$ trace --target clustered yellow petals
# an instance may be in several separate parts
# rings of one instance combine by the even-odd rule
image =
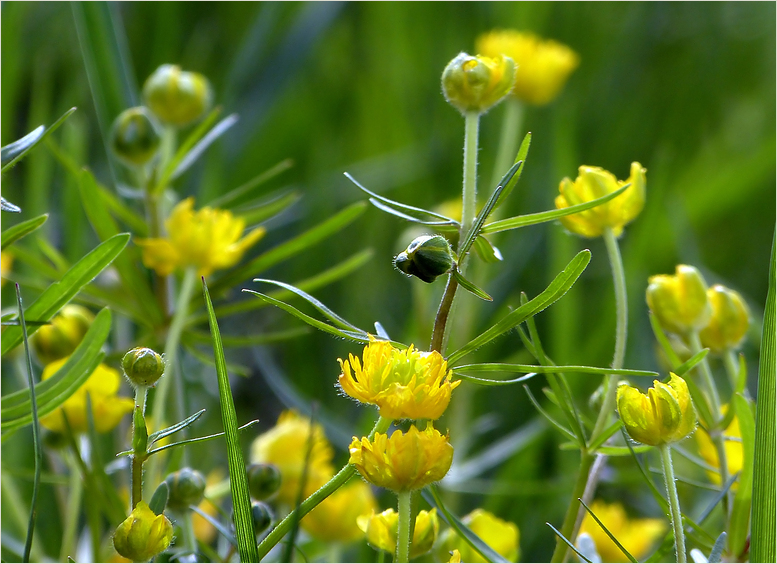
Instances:
[[[328,497],[300,521],[300,526],[313,537],[325,541],[350,542],[363,537],[364,533],[358,522],[359,517],[375,511],[377,504],[369,485],[359,479],[337,490],[337,491]]]
[[[643,394],[636,388],[623,384],[617,388],[617,406],[623,424],[631,438],[637,442],[653,446],[660,446],[679,441],[691,434],[696,426],[696,415],[686,381],[674,374],[670,374],[670,380],[667,385],[655,379],[653,388],[649,389],[647,394]]]
[[[54,432],[62,433],[66,431],[64,416],[66,416],[71,431],[76,434],[88,432],[87,395],[92,407],[92,413],[96,432],[103,433],[113,430],[124,416],[134,410],[134,403],[132,399],[117,396],[122,378],[117,371],[101,363],[79,389],[72,395],[57,409],[40,418],[41,425]],[[46,365],[42,375],[44,381],[54,376],[68,360],[66,358]]]
[[[447,361],[437,352],[420,352],[412,346],[402,352],[386,341],[372,341],[364,349],[362,362],[351,354],[346,362],[338,358],[342,371],[338,382],[345,393],[361,402],[378,405],[381,416],[390,419],[425,419],[436,420],[441,416],[449,404],[451,393],[461,382],[450,382],[452,371],[447,370]]]
[[[578,67],[580,61],[578,54],[564,44],[551,40],[544,40],[533,34],[512,30],[492,31],[480,36],[476,43],[476,51],[491,58],[502,54],[511,58],[517,65],[516,81],[511,94],[530,104],[543,105],[555,99],[571,73]]]
[[[472,56],[466,53],[460,53],[444,69],[442,77],[442,86],[444,95],[447,101],[463,113],[472,112],[483,113],[503,99],[510,91],[514,84],[516,71],[514,62],[511,58],[498,53],[492,57]]]
[[[153,557],[167,549],[173,539],[173,526],[164,514],[156,515],[144,501],[140,501],[127,519],[119,525],[114,534],[113,541],[116,551],[122,556],[136,562],[147,562]]]
[[[749,310],[741,295],[735,291],[718,284],[707,289],[707,297],[712,309],[712,314],[707,326],[702,329],[699,334],[703,347],[709,348],[713,353],[720,353],[729,349],[737,348],[745,337],[749,326]]]
[[[461,520],[483,541],[494,550],[501,555],[509,562],[514,562],[518,559],[520,551],[519,545],[520,539],[519,529],[514,523],[502,520],[486,510],[476,509]],[[457,534],[452,529],[448,529],[442,539],[438,555],[439,561],[444,561],[451,552],[459,553],[459,561],[474,563],[483,563],[488,562]]]
[[[601,236],[606,228],[610,228],[617,237],[622,233],[624,226],[636,218],[643,208],[645,200],[646,170],[637,162],[632,162],[629,177],[626,181],[619,180],[611,173],[599,167],[583,166],[579,167],[579,176],[573,181],[566,177],[561,181],[559,189],[560,193],[555,200],[556,209],[561,209],[592,201],[616,191],[628,183],[630,187],[614,199],[588,210],[559,218],[561,222],[569,231],[584,237],[593,238]]]
[[[176,205],[166,222],[167,238],[136,239],[136,243],[143,248],[143,261],[146,266],[155,270],[161,275],[168,275],[178,268],[195,267],[199,276],[208,276],[215,270],[228,268],[238,263],[247,249],[254,245],[265,233],[265,229],[261,227],[254,229],[241,239],[245,226],[245,221],[241,218],[234,217],[231,212],[207,207],[195,212],[193,198],[187,198]]]
[[[396,549],[398,522],[398,513],[393,509],[388,509],[380,513],[373,513],[369,515],[363,515],[358,518],[358,526],[366,535],[368,543],[376,549],[385,551],[394,554]],[[430,551],[437,537],[439,524],[435,507],[430,511],[422,510],[417,514],[409,557],[414,558]]]
[[[633,557],[639,560],[646,556],[653,544],[665,533],[667,526],[666,520],[655,518],[629,518],[620,503],[609,504],[596,499],[590,506],[592,511],[603,524]],[[586,533],[591,537],[601,558],[602,562],[623,562],[626,558],[623,553],[605,532],[596,522],[590,514],[586,513],[580,529],[580,534]]]
[[[712,315],[712,307],[708,299],[706,282],[700,272],[692,266],[684,265],[677,265],[675,275],[657,275],[649,277],[649,283],[646,293],[647,304],[663,328],[672,333],[683,335],[703,329],[709,322]]]
[[[453,456],[453,448],[448,441],[449,438],[430,426],[425,431],[419,431],[413,424],[406,434],[398,429],[391,435],[377,433],[372,441],[368,437],[354,438],[349,448],[350,454],[350,463],[354,464],[362,476],[372,484],[399,492],[416,490],[442,479],[450,468]]]
[[[50,324],[41,326],[31,339],[34,348],[41,362],[47,364],[71,355],[80,343],[94,319],[94,315],[85,307],[74,304],[68,304],[62,308],[59,314],[54,317]]]
[[[724,445],[729,476],[735,475],[743,469],[744,453],[738,417],[734,416],[731,422],[723,433],[724,439]],[[719,468],[720,466],[717,450],[708,433],[703,428],[694,435],[702,458],[713,468]],[[716,472],[708,471],[707,475],[713,483],[721,485],[720,473]],[[729,406],[723,405],[720,410],[725,414],[728,410]],[[739,482],[735,482],[732,486],[732,490],[736,491]]]

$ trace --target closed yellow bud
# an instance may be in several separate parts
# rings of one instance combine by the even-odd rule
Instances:
[[[477,536],[509,562],[515,562],[518,558],[520,550],[519,546],[520,536],[519,529],[514,523],[500,519],[489,512],[482,509],[477,509],[461,519]],[[483,563],[487,561],[467,543],[460,538],[452,529],[448,529],[443,537],[439,547],[437,556],[439,562],[446,561],[451,556],[451,552],[459,552],[459,561],[474,563]]]
[[[707,296],[707,285],[701,273],[695,267],[684,265],[676,265],[676,275],[657,275],[649,278],[649,283],[646,293],[646,298],[648,306],[666,331],[683,335],[703,329],[708,324],[712,314],[712,308]]]
[[[45,365],[69,356],[78,346],[94,320],[94,315],[87,309],[81,306],[73,304],[67,304],[49,324],[41,326],[31,339],[33,346],[41,363]]]
[[[729,349],[737,348],[746,335],[749,325],[749,310],[740,294],[721,285],[715,285],[707,290],[707,297],[712,308],[712,315],[707,326],[700,331],[699,336],[704,347],[709,348],[712,352],[719,353]]]
[[[643,394],[636,388],[623,384],[618,387],[617,394],[618,411],[625,428],[633,441],[652,446],[659,446],[679,441],[691,434],[696,428],[696,415],[685,379],[671,373],[668,385],[655,379],[654,387],[649,389],[647,394]]]
[[[158,124],[146,107],[136,107],[124,111],[116,119],[113,124],[110,137],[112,149],[117,157],[129,166],[141,166],[147,164],[156,156],[161,140]]]
[[[515,64],[512,59],[500,54],[495,57],[472,56],[466,53],[461,53],[445,67],[442,77],[442,86],[444,95],[447,101],[463,113],[472,112],[483,113],[495,105],[509,93],[513,86],[515,79]]]
[[[358,526],[367,536],[367,542],[376,549],[385,551],[394,554],[396,549],[398,522],[398,513],[393,509],[388,509],[380,513],[360,516],[358,520]],[[409,555],[411,559],[430,551],[437,537],[439,524],[435,507],[430,511],[420,510],[417,516]]]
[[[127,519],[119,525],[114,534],[113,541],[116,551],[122,556],[136,562],[147,562],[153,557],[167,549],[173,539],[173,526],[164,514],[156,515],[144,501],[140,501]]]
[[[159,67],[146,81],[143,88],[143,94],[148,106],[163,123],[181,127],[201,117],[209,108],[212,102],[212,93],[210,84],[206,77],[199,73],[183,71],[178,65],[164,64]]]

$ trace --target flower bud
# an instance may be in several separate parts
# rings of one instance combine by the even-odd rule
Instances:
[[[445,67],[442,77],[442,86],[444,95],[447,101],[463,113],[472,112],[483,113],[496,104],[512,90],[515,81],[516,69],[514,60],[501,54],[494,58],[479,56],[471,56],[465,53],[461,53]]]
[[[257,500],[265,500],[272,497],[280,488],[281,484],[281,474],[278,468],[271,464],[251,464],[247,469],[248,484],[250,495]]]
[[[160,355],[149,348],[137,347],[127,352],[122,359],[122,367],[127,378],[133,387],[140,386],[146,387],[153,386],[163,374],[165,369],[165,364],[164,355]]]
[[[212,92],[209,82],[206,77],[199,73],[182,71],[178,65],[162,64],[146,81],[143,88],[143,94],[148,106],[163,123],[181,127],[201,117],[210,107],[212,100]]]
[[[707,297],[707,285],[699,271],[692,266],[682,265],[676,265],[676,275],[657,275],[649,278],[649,285],[646,292],[647,304],[665,330],[683,335],[703,329],[708,323],[712,314],[712,308]]]
[[[745,336],[749,326],[749,311],[740,294],[721,285],[715,285],[707,290],[707,296],[712,308],[712,315],[707,326],[700,331],[699,335],[703,346],[709,348],[712,352],[720,353],[728,349],[737,348]]]
[[[42,364],[46,365],[71,355],[83,338],[94,319],[94,315],[87,309],[79,305],[67,304],[52,321],[50,325],[42,325],[31,339],[34,348]]]
[[[439,235],[430,236],[424,235],[413,240],[405,251],[396,256],[394,260],[394,266],[408,276],[415,276],[428,283],[433,282],[437,277],[450,271],[456,263],[448,240]]]
[[[266,504],[260,501],[252,502],[251,508],[255,534],[260,534],[268,528],[272,522],[273,516],[270,507]]]
[[[141,166],[147,164],[156,156],[161,141],[158,122],[145,107],[135,107],[124,111],[114,121],[110,137],[111,147],[117,157],[129,166]]]
[[[368,543],[376,549],[385,551],[392,554],[396,551],[398,515],[394,509],[388,509],[380,513],[360,516],[357,520],[359,528],[366,534]],[[437,537],[439,525],[435,507],[429,511],[422,510],[417,514],[409,556],[412,559],[430,551]]]
[[[199,472],[187,467],[167,476],[165,480],[169,488],[168,508],[180,510],[187,510],[189,506],[199,504],[203,499],[206,486],[206,481],[204,476]]]
[[[127,519],[120,524],[113,535],[113,543],[118,554],[135,562],[145,562],[167,549],[173,539],[173,526],[164,514],[156,515],[144,501],[140,501]]]

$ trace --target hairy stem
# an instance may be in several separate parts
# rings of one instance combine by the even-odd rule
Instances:
[[[451,309],[458,286],[458,282],[453,273],[450,273],[442,300],[441,301],[435,320],[433,332],[430,347],[430,351],[436,351],[442,354],[442,352],[447,324]]]
[[[671,456],[670,446],[665,444],[659,447],[661,455],[666,488],[670,503],[670,517],[674,531],[676,555],[678,563],[686,563],[685,541],[682,518],[676,486]]]
[[[470,230],[476,216],[477,174],[477,161],[479,118],[478,112],[466,112],[465,117],[465,129],[463,169],[462,214],[461,229],[459,245],[463,242],[465,236]],[[458,257],[463,261],[463,257]]]
[[[395,563],[405,563],[409,562],[409,551],[411,539],[410,540],[411,495],[410,491],[398,492],[398,524],[397,537],[396,556]]]

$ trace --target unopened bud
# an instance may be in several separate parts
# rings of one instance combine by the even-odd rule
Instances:
[[[466,53],[461,53],[445,67],[442,77],[443,92],[447,101],[463,113],[470,112],[483,113],[496,104],[510,92],[515,82],[516,68],[514,61],[510,58],[502,55],[493,58],[481,56],[472,56]]]
[[[42,325],[31,339],[39,359],[45,365],[71,355],[83,338],[94,319],[94,315],[87,309],[79,305],[67,304],[52,321],[50,325]]]
[[[201,473],[188,467],[185,467],[175,473],[168,475],[165,481],[168,485],[169,489],[168,505],[171,509],[182,510],[188,509],[190,505],[198,505],[203,499],[206,486],[206,479]]]
[[[720,353],[728,349],[737,348],[746,335],[749,325],[749,311],[740,294],[721,285],[715,285],[707,290],[707,296],[712,308],[712,316],[707,326],[701,330],[699,335],[703,346],[709,348],[712,352]]]
[[[707,325],[712,313],[712,308],[707,298],[707,286],[700,272],[695,267],[684,265],[676,265],[676,275],[659,275],[650,277],[646,295],[647,304],[665,330],[682,335],[701,330]]]
[[[144,501],[140,501],[126,520],[119,525],[113,536],[113,543],[116,550],[120,555],[135,562],[146,562],[169,547],[173,537],[173,526],[164,514],[156,515]]]
[[[252,502],[252,515],[255,533],[258,535],[267,529],[272,522],[273,517],[272,512],[268,505],[260,501]]]
[[[111,147],[118,158],[129,166],[142,166],[151,161],[157,154],[160,143],[159,125],[146,107],[135,107],[124,111],[114,121],[110,136]]]
[[[394,260],[395,267],[408,276],[415,276],[428,283],[433,282],[437,277],[450,271],[456,263],[449,243],[445,238],[439,235],[432,236],[424,235],[413,240],[405,251],[401,252]]]
[[[183,71],[178,65],[164,64],[159,67],[146,81],[143,88],[143,94],[148,106],[163,123],[181,127],[199,118],[209,109],[212,99],[211,87],[206,77],[199,73]]]
[[[165,367],[164,355],[160,355],[149,348],[137,347],[127,352],[122,359],[122,367],[126,376],[133,387],[138,386],[148,387],[154,385],[164,373]]]
[[[257,500],[265,500],[270,498],[280,489],[281,483],[281,474],[278,468],[271,464],[251,464],[247,469],[248,485],[251,496]]]

